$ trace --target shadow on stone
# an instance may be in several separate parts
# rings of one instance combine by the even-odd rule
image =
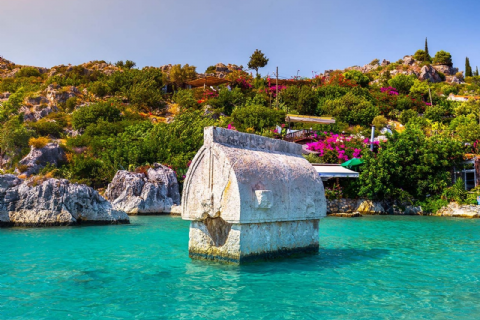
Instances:
[[[228,238],[232,225],[224,220],[220,217],[214,218],[207,217],[204,221],[205,226],[206,225],[208,232],[216,247],[219,247],[224,245]]]

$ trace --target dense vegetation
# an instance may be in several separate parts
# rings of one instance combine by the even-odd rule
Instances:
[[[51,168],[55,175],[101,188],[105,187],[118,169],[132,170],[138,166],[159,162],[173,166],[181,182],[193,157],[203,142],[203,127],[215,125],[271,137],[281,137],[286,131],[278,132],[276,126],[286,127],[285,113],[335,117],[335,125],[309,125],[295,124],[295,128],[312,128],[318,131],[316,150],[318,154],[308,156],[309,161],[337,163],[360,156],[365,160],[359,180],[342,180],[335,190],[350,198],[360,196],[376,199],[399,199],[403,201],[436,201],[448,193],[452,184],[450,173],[452,166],[461,161],[465,153],[474,152],[480,137],[480,100],[473,97],[480,94],[480,76],[465,77],[465,84],[420,81],[415,76],[401,73],[391,77],[390,71],[403,69],[400,62],[381,67],[377,59],[371,62],[379,66],[366,74],[355,70],[337,71],[310,79],[297,79],[277,88],[270,77],[253,76],[243,70],[235,70],[227,75],[231,85],[208,88],[186,89],[185,82],[195,76],[195,67],[175,65],[168,71],[150,67],[137,69],[134,62],[128,60],[114,65],[99,61],[72,67],[53,67],[48,74],[33,67],[20,67],[13,77],[0,77],[0,93],[8,91],[11,95],[0,104],[0,154],[3,172],[11,172],[18,166],[18,162],[29,150],[29,144],[45,141],[36,139],[58,140],[67,152],[67,163],[58,168]],[[76,90],[73,96],[56,104],[59,109],[36,121],[26,121],[24,117],[25,107],[32,109],[28,102],[33,98],[46,95],[51,85],[59,92],[71,92],[74,85]],[[414,57],[423,63],[451,65],[451,55],[441,50],[431,59],[427,50],[418,50]],[[393,134],[386,133],[385,142],[378,143],[375,153],[367,148],[371,123],[380,130],[388,125]],[[256,71],[269,61],[259,50],[252,56],[249,64]],[[447,100],[450,93],[473,96],[469,101],[459,102]],[[207,71],[216,72],[213,65]]]

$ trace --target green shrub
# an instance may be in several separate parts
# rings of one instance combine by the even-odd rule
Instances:
[[[441,209],[443,207],[448,205],[450,203],[446,200],[437,198],[427,198],[425,201],[417,202],[416,206],[417,205],[421,206],[423,212],[426,213],[435,213]]]
[[[99,97],[104,97],[108,92],[108,88],[107,84],[103,82],[98,81],[90,84],[88,88],[88,92],[90,92]]]
[[[101,120],[112,122],[120,121],[122,118],[120,110],[114,106],[115,103],[111,100],[105,102],[101,102],[83,107],[73,112],[72,117],[72,124],[75,129],[85,129],[89,125],[97,122]]]
[[[207,104],[211,105],[214,109],[224,113],[227,115],[231,115],[235,107],[244,105],[246,102],[246,97],[243,93],[241,89],[237,87],[229,91],[227,88],[222,88],[219,92],[218,97],[208,100]],[[262,94],[260,103],[265,103],[265,99]]]
[[[35,147],[33,148],[39,149],[45,147],[50,141],[51,140],[46,137],[41,137],[35,138],[33,137],[29,139],[29,145]]]
[[[348,123],[351,125],[357,125],[370,126],[374,118],[380,114],[378,107],[364,97],[356,96],[350,92],[343,97],[333,100],[327,100],[322,108],[322,114],[331,115],[340,121]]]
[[[417,78],[413,75],[409,75],[399,74],[393,78],[389,80],[388,79],[388,84],[392,87],[396,88],[397,89],[399,93],[408,94],[411,88],[414,84],[414,82]]]
[[[401,112],[399,119],[402,124],[405,125],[412,119],[418,117],[418,113],[416,111],[409,109]]]
[[[450,187],[445,189],[442,195],[442,199],[449,201],[454,201],[460,204],[464,204],[467,199],[467,195],[468,195],[467,191],[465,190],[465,186],[464,181],[460,178],[458,178],[454,184],[454,185]]]
[[[192,90],[181,89],[176,92],[173,96],[173,101],[181,106],[181,110],[194,109],[198,109],[199,105],[199,104],[195,98]]]
[[[388,120],[382,115],[378,116],[377,116],[373,119],[372,124],[379,130],[385,128],[388,123]]]
[[[33,67],[22,67],[15,75],[15,77],[38,77],[41,75],[38,69]]]
[[[46,119],[41,119],[38,121],[29,123],[28,126],[32,129],[40,136],[50,136],[54,138],[60,138],[62,134],[63,130],[63,126],[60,124],[54,121],[49,121]]]
[[[68,112],[71,112],[75,110],[77,103],[77,98],[75,97],[69,97],[71,98],[67,99],[65,107]]]
[[[361,72],[356,70],[349,70],[343,74],[346,79],[353,80],[359,85],[363,87],[367,87],[370,81],[370,79],[365,75]]]
[[[452,66],[452,58],[451,54],[442,50],[436,53],[434,58],[433,61],[434,64],[445,65]]]
[[[256,132],[261,132],[265,128],[269,128],[282,123],[285,121],[285,112],[282,110],[277,110],[262,106],[256,105],[258,106],[249,106],[237,108],[233,111],[232,116],[235,127],[239,129],[244,131],[248,128],[254,128]]]

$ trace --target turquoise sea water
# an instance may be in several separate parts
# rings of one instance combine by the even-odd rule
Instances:
[[[34,229],[0,229],[0,319],[234,319],[480,319],[480,220],[428,217],[400,217],[326,218],[321,222],[319,255],[236,266],[200,261],[193,261],[188,258],[188,223],[179,218],[161,216],[157,217],[132,217],[132,225],[67,227]]]

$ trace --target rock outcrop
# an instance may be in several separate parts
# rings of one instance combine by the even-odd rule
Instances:
[[[74,97],[78,94],[80,93],[78,89],[76,87],[72,86],[66,91],[59,91],[60,87],[53,84],[51,84],[47,87],[46,98],[48,99],[50,107],[51,106],[55,106],[59,104],[60,103],[66,103],[66,101],[70,98]]]
[[[15,170],[17,174],[21,173],[29,176],[33,174],[36,174],[44,167],[49,164],[56,166],[61,162],[66,160],[66,155],[62,148],[58,144],[50,143],[42,148],[36,148],[32,146],[29,154],[22,159],[19,163],[20,166]]]
[[[73,184],[63,179],[50,179],[40,180],[36,177],[24,181],[13,175],[0,175],[0,226],[32,226],[36,227],[44,226],[74,225],[83,223],[104,224],[129,223],[129,219],[125,212],[114,210],[109,202],[102,197],[97,191],[85,185]]]
[[[105,195],[111,202],[115,209],[124,211],[131,215],[151,214],[162,213],[169,213],[174,205],[180,205],[180,197],[179,188],[175,172],[171,169],[160,164],[155,164],[144,173],[136,173],[123,170],[117,172],[107,189]]]
[[[415,58],[414,60],[413,56],[405,56],[403,59],[403,64],[406,65],[413,65],[415,62]]]
[[[421,207],[405,204],[401,206],[394,203],[375,201],[363,199],[354,199],[345,198],[341,199],[333,199],[327,200],[327,214],[335,216],[340,216],[337,214],[349,213],[353,213],[357,212],[364,215],[422,215],[424,214]]]
[[[454,202],[453,202],[449,204],[449,205],[442,208],[433,215],[440,216],[456,217],[473,218],[479,218],[480,216],[480,205],[460,205]]]
[[[421,68],[421,69],[419,77],[420,80],[427,80],[434,83],[441,82],[442,80],[440,76],[436,70],[430,65],[426,65]]]
[[[459,71],[458,68],[453,68],[452,66],[446,65],[433,65],[433,68],[439,72],[441,72],[447,76],[454,76]]]

